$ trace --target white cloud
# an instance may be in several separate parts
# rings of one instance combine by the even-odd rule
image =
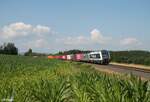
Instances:
[[[1,30],[1,33],[0,33],[3,38],[13,38],[19,36],[24,36],[28,35],[31,31],[32,30],[32,26],[29,24],[25,24],[21,22],[17,22],[19,23],[15,23],[8,25],[4,26]]]
[[[123,45],[127,46],[132,45],[136,45],[140,44],[140,41],[135,38],[129,37],[130,38],[125,38],[120,41],[120,44]]]
[[[42,48],[47,46],[47,41],[43,39],[39,39],[35,41],[33,45],[37,48]]]
[[[99,44],[103,44],[107,43],[112,39],[109,37],[105,37],[101,34],[99,30],[95,29],[94,28],[91,32],[91,35],[87,36],[82,36],[82,35],[74,37],[66,37],[61,39],[57,39],[57,41],[64,43],[66,45],[85,45],[98,43]]]
[[[23,52],[27,50],[25,49],[32,48],[35,50],[48,50],[50,45],[51,47],[53,42],[52,40],[52,38],[53,40],[52,35],[57,33],[51,29],[49,28],[51,27],[40,25],[34,25],[28,24],[21,22],[16,22],[14,23],[10,23],[12,24],[5,25],[0,28],[0,43],[8,42],[12,42],[16,44],[14,45],[20,46],[18,47],[21,52],[23,51]]]
[[[116,48],[133,48],[139,48],[139,47],[141,43],[138,39],[131,37],[125,38],[121,40],[120,39],[112,40],[112,38],[110,37],[108,37],[101,33],[98,29],[94,29],[87,35],[73,36],[69,36],[61,38],[58,38],[60,34],[58,34],[58,36],[51,37],[51,34],[53,34],[57,35],[55,31],[54,33],[50,28],[51,27],[40,25],[34,25],[28,24],[21,22],[17,22],[7,25],[6,25],[1,28],[0,29],[0,43],[11,41],[20,46],[19,48],[25,50],[29,48],[32,48],[36,50],[38,49],[42,50],[57,49],[62,49],[73,48],[71,49],[78,48],[93,48],[101,46],[101,48],[104,47],[104,48],[110,46],[110,47],[114,46],[118,46]],[[110,44],[106,46],[106,43]],[[56,42],[55,40],[56,38]],[[119,42],[120,40],[120,44]],[[110,42],[111,40],[111,43]],[[122,46],[123,45],[125,46]]]
[[[58,42],[61,42],[66,45],[83,45],[88,43],[89,39],[86,37],[82,36],[79,36],[75,37],[68,37],[60,39],[57,39]]]
[[[37,25],[33,30],[33,32],[37,33],[38,34],[46,33],[50,32],[50,28],[46,26]]]
[[[109,37],[104,37],[99,30],[95,29],[94,28],[91,32],[91,40],[94,42],[102,44],[106,43],[110,40],[112,39]]]
[[[48,46],[48,42],[44,39],[38,39],[34,41],[30,41],[22,45],[26,48],[44,48]]]
[[[37,34],[37,35],[46,33],[50,33],[50,29],[49,27],[40,25],[34,26],[30,24],[26,24],[22,22],[15,22],[17,23],[13,23],[5,26],[0,29],[0,34],[1,38],[6,39],[10,39],[23,36],[27,36],[33,34]]]

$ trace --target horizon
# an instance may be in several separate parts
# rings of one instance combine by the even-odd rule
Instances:
[[[89,50],[85,50],[75,49],[72,49],[68,50],[60,51],[49,53],[51,52],[36,52],[32,50],[34,54],[35,53],[48,54],[56,54],[60,52],[64,52],[62,53],[67,52],[73,50],[86,51],[91,51]],[[146,50],[107,50],[110,52],[116,52],[129,51],[137,51],[150,52],[150,51]],[[95,51],[106,50],[108,49],[102,49],[98,50],[91,50],[92,52]],[[17,54],[23,54],[27,52],[28,50],[24,52],[20,52]]]
[[[149,40],[150,42],[150,15],[149,10],[150,12],[150,0],[131,0],[133,1],[127,0],[121,0],[123,1],[116,0],[112,1],[106,0],[93,0],[80,1],[82,0],[71,1],[67,0],[61,1],[55,0],[57,1],[48,0],[42,1],[32,0],[28,1],[18,0],[9,1],[5,0],[6,1],[0,1],[0,10],[1,14],[0,19],[0,45],[6,42],[11,42],[15,44],[18,49],[19,47],[19,52],[26,52],[30,47],[34,52],[51,53],[55,53],[59,51],[63,51],[75,49],[84,50],[98,50],[105,49],[113,51],[138,50],[150,51]]]

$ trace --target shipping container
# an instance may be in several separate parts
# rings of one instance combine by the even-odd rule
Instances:
[[[83,58],[82,61],[84,61],[88,62],[89,60],[89,54],[83,54]]]
[[[71,55],[66,55],[68,61],[69,60],[74,60],[74,54],[69,54]]]
[[[73,59],[74,61],[74,54],[72,54],[70,56],[72,61]]]
[[[51,55],[50,56],[49,54],[48,59],[54,59],[55,57]]]
[[[62,55],[62,59],[65,60],[67,59],[67,56],[66,55]]]
[[[55,59],[60,59],[61,57],[62,56],[57,56],[59,55],[55,56]]]
[[[83,55],[85,54],[80,53],[79,54],[75,54],[75,61],[81,61],[83,59]]]
[[[65,55],[67,56],[67,60],[71,60],[71,55]]]
[[[59,59],[63,59],[63,55],[61,55],[60,54]]]

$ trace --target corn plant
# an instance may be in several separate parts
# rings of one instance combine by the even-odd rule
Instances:
[[[20,56],[0,55],[0,101],[5,101],[5,99],[9,99],[17,102],[150,102],[150,80],[140,80],[142,79],[131,74],[130,76],[126,75],[111,75],[101,72],[96,71],[90,66],[82,63],[61,61],[62,60],[50,60],[46,58],[40,58],[42,57],[37,58]]]

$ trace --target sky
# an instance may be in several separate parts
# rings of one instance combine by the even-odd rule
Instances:
[[[53,53],[60,51],[68,50],[72,49],[89,50],[97,50],[106,49],[115,51],[120,50],[146,50],[150,51],[150,45],[149,47],[150,39],[150,0],[0,0],[0,42],[1,46],[4,42],[13,42],[18,48],[20,52],[24,52],[31,48],[32,48],[34,52],[38,52]]]

